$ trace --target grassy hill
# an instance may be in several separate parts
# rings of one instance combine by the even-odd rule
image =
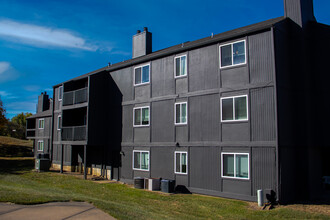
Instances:
[[[32,149],[33,145],[33,141],[29,140],[23,140],[10,137],[2,136],[0,136],[0,157],[31,157],[33,156]]]

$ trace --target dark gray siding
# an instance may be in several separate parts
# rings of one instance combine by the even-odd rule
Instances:
[[[133,150],[133,147],[122,147],[123,154],[121,158],[122,158],[121,178],[126,179],[133,179],[132,159],[133,153],[132,155]]]
[[[189,153],[189,165],[190,187],[205,189],[210,190],[220,191],[221,187],[220,182],[220,147],[191,147]]]
[[[272,41],[271,32],[263,32],[265,33],[260,33],[256,35],[249,36],[249,51],[248,49],[249,56],[250,78],[252,84],[273,81],[274,69],[274,56],[272,46]]]
[[[266,87],[264,88],[253,89],[250,91],[251,107],[251,125],[252,141],[275,141],[275,114],[274,91],[274,87]]]
[[[152,142],[173,142],[174,140],[174,103],[173,99],[168,101],[163,101],[153,102],[151,107],[152,109],[151,125],[152,129]]]
[[[150,158],[150,163],[151,177],[153,178],[174,179],[174,147],[155,147],[151,149]]]
[[[259,189],[268,189],[276,191],[276,171],[277,167],[276,162],[276,157],[275,148],[271,147],[256,147],[252,148],[252,169],[252,181],[253,185],[252,190],[252,196],[256,196],[258,188]]]
[[[58,97],[59,87],[55,87],[57,88],[54,88],[54,111],[61,110],[62,100],[57,99],[60,97]]]
[[[152,64],[152,84],[151,82],[152,90],[152,97],[156,97],[170,95],[175,94],[175,90],[174,71],[174,56],[170,56],[165,58],[153,61]]]
[[[133,88],[134,90],[133,83],[133,68],[129,67],[124,69],[112,72],[110,74],[113,79],[120,90],[122,95],[123,95],[123,101],[128,101],[133,100]]]
[[[127,106],[123,106],[123,110],[122,115],[123,113],[123,117],[122,124],[123,122],[122,128],[123,126],[122,142],[133,142],[133,105],[125,105]]]
[[[219,95],[215,94],[211,95],[198,96],[189,98],[189,102],[188,104],[189,110],[188,114],[189,118],[188,122],[190,126],[190,141],[219,141],[219,133],[220,111]]]
[[[189,52],[188,64],[189,64],[188,68],[189,82],[189,92],[218,88],[219,87],[218,82],[219,82],[218,77],[218,70],[219,66],[218,55],[218,45],[211,45],[213,46],[204,47],[199,49],[193,50]]]
[[[134,130],[134,142],[150,142],[150,126],[146,127],[135,127]]]

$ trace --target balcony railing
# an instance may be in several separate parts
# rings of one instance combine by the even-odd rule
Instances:
[[[86,140],[86,126],[77,126],[73,127],[62,127],[62,141],[82,141]]]
[[[26,133],[26,137],[28,138],[35,137],[35,130],[27,130]]]
[[[78,90],[67,92],[66,91],[63,95],[63,106],[71,105],[76,104],[87,102],[87,88],[83,88]]]

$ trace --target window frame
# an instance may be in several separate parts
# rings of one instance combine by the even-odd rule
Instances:
[[[248,121],[249,119],[249,111],[248,107],[249,108],[248,100],[248,96],[247,94],[245,95],[239,95],[235,96],[221,97],[220,100],[220,114],[221,122],[235,122]],[[235,98],[239,98],[240,97],[246,97],[246,110],[247,118],[245,119],[237,119],[236,121],[235,116]],[[223,116],[222,111],[223,113],[222,104],[222,100],[225,99],[229,99],[232,98],[233,100],[233,118],[235,119],[231,120],[223,120]]]
[[[143,106],[141,107],[134,107],[133,110],[133,127],[146,127],[150,126],[150,106]],[[148,117],[149,119],[148,124],[143,125],[142,122],[142,109],[145,109],[143,108],[148,108]],[[135,110],[137,109],[141,109],[141,116],[140,114],[141,118],[141,124],[139,125],[135,125]]]
[[[60,123],[62,116],[60,115],[58,115],[57,120],[57,130],[61,130],[61,129],[60,125],[59,127]]]
[[[247,59],[246,46],[246,39],[242,39],[244,40],[240,40],[229,43],[219,45],[219,63],[220,69],[228,68],[237,66],[244,65],[247,63]],[[234,62],[233,55],[233,45],[237,43],[241,43],[239,42],[244,42],[244,49],[245,61],[244,63],[234,64],[232,63]],[[222,67],[221,64],[221,59],[222,55],[221,52],[221,48],[225,46],[229,46],[227,45],[231,45],[231,50],[232,64],[227,66]]]
[[[187,54],[183,54],[181,55],[175,56],[174,59],[174,78],[178,78],[185,77],[188,75],[188,61]],[[180,58],[180,71],[181,69],[181,57],[186,57],[186,61],[185,65],[186,73],[183,75],[181,75],[177,76],[176,73],[176,59]]]
[[[38,118],[38,129],[44,129],[45,125],[45,119],[44,118],[40,118],[39,120]],[[42,125],[43,123],[43,125],[44,126],[40,127],[40,122],[43,121]]]
[[[186,151],[175,151],[174,154],[174,173],[176,174],[180,174],[187,175],[188,173],[188,152]],[[186,172],[182,172],[182,165],[181,156],[182,154],[186,154]],[[180,154],[180,172],[177,172],[176,169],[176,155],[177,153]]]
[[[58,95],[58,101],[61,101],[63,98],[63,86],[59,86]],[[61,91],[61,96],[60,94]]]
[[[144,150],[133,150],[132,162],[132,166],[133,170],[144,171],[149,171],[150,169],[150,151]],[[143,153],[148,153],[148,169],[141,169],[141,165],[140,163],[140,168],[135,168],[134,166],[134,162],[135,156],[134,158],[135,152],[139,152],[140,154],[139,153],[140,157],[140,161],[143,161],[141,160],[142,154]]]
[[[188,121],[188,102],[178,102],[174,104],[174,121],[175,125],[187,125]],[[186,104],[186,122],[181,122],[182,105],[182,104]],[[176,121],[176,105],[180,105],[180,121],[178,124]]]
[[[147,64],[144,64],[134,67],[133,72],[133,82],[134,86],[136,86],[148,84],[150,83],[150,73],[151,67],[150,63],[145,63]],[[143,84],[142,80],[143,82],[142,77],[142,68],[146,66],[149,66],[149,72],[148,77],[149,75],[148,82],[144,82]],[[141,68],[141,83],[136,84],[135,81],[135,70],[139,68]]]
[[[43,153],[44,149],[44,141],[43,140],[39,140],[38,143],[37,147],[37,151],[42,151]],[[39,149],[41,142],[42,144],[42,149]]]
[[[250,158],[249,153],[245,153],[229,152],[222,152],[221,155],[221,176],[222,178],[235,179],[246,180],[250,180]],[[246,178],[240,177],[236,177],[236,155],[247,155],[248,157],[248,177]],[[224,163],[223,155],[230,155],[230,154],[234,155],[234,177],[228,176],[224,176],[224,170],[223,161]]]

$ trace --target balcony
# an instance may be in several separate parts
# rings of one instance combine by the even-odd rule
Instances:
[[[87,139],[86,136],[86,126],[75,126],[73,127],[62,127],[62,141],[84,141]]]
[[[73,91],[67,92],[66,91],[63,95],[63,106],[65,106],[87,102],[87,87]]]
[[[26,134],[26,138],[34,138],[35,136],[35,129],[27,129]]]

